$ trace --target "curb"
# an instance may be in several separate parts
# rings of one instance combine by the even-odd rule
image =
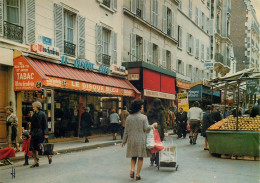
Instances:
[[[122,140],[117,140],[113,142],[110,142],[102,143],[98,144],[88,145],[79,147],[63,149],[58,150],[54,151],[54,153],[55,155],[60,154],[65,154],[67,153],[81,151],[86,150],[90,150],[92,149],[111,146],[122,142]],[[10,158],[10,161],[15,162],[19,161],[24,160],[24,156],[16,156],[18,157]],[[39,156],[42,157],[44,156]]]

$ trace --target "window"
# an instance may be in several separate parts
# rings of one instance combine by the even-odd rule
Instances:
[[[17,24],[15,25],[20,25],[20,0],[7,0],[5,1],[6,5],[6,21],[10,23]]]
[[[54,46],[59,48],[61,53],[63,53],[68,56],[74,57],[78,57],[84,59],[85,57],[85,17],[82,16],[76,13],[75,13],[73,9],[69,7],[65,9],[62,5],[54,4]]]
[[[170,36],[171,36],[171,32],[172,32],[171,28],[172,22],[172,13],[170,9],[168,7],[167,10],[167,35]]]
[[[182,27],[180,26],[178,26],[178,47],[181,48],[182,48]]]
[[[136,35],[136,57],[137,61],[142,61],[143,59],[143,44],[142,41],[143,43],[142,39],[143,41],[142,37]]]
[[[179,0],[179,4],[178,7],[181,11],[182,7],[182,0]]]
[[[203,12],[202,11],[202,15],[201,19],[202,17],[201,22],[201,27],[204,31],[205,27],[205,16]]]
[[[110,36],[110,30],[103,28],[102,32],[102,36],[103,40],[102,38],[103,50],[103,54],[109,55],[109,46],[110,42],[109,44]]]
[[[207,60],[210,60],[210,49],[211,48],[207,47]]]
[[[199,17],[198,12],[199,12],[197,7],[196,6],[195,13],[195,22],[198,26],[198,22],[199,18],[198,15]]]
[[[218,33],[220,33],[220,27],[219,29],[220,23],[220,18],[218,13],[217,18],[216,24],[217,32]]]
[[[72,43],[75,41],[73,40],[74,34],[74,23],[75,15],[72,13],[68,11],[64,11],[64,40],[68,42]]]
[[[206,29],[207,33],[209,33],[210,25],[210,21],[208,17],[207,20]]]
[[[110,2],[111,4],[110,0],[103,0],[103,2],[102,3],[106,6],[110,8]]]
[[[194,50],[194,39],[192,35],[188,33],[187,34],[187,41],[186,39],[187,52],[192,55],[194,51],[193,48]]]
[[[163,6],[163,14],[162,18],[163,16],[162,26],[163,26],[162,28],[163,32],[169,36],[174,37],[174,23],[175,25],[174,16],[174,12],[170,9],[164,5]]]
[[[198,60],[199,56],[199,39],[196,39],[196,53],[195,58],[197,58]]]
[[[177,60],[177,72],[181,74],[182,74],[182,61],[181,60]]]
[[[159,49],[157,45],[155,44],[153,44],[152,58],[152,62],[153,64],[158,65],[159,61]]]
[[[152,0],[152,21],[151,21],[153,26],[157,27],[158,25],[158,0]]]
[[[189,18],[192,19],[192,2],[193,1],[189,0]]]
[[[167,50],[166,53],[166,68],[169,70],[173,69],[172,68],[172,61],[171,58],[172,60],[171,56],[172,58],[171,52]]]
[[[204,60],[204,44],[201,44],[201,60]]]

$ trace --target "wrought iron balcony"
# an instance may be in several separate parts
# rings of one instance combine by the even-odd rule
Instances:
[[[138,17],[142,18],[142,10],[138,8],[136,10],[136,14]]]
[[[102,64],[106,66],[110,66],[110,62],[111,56],[110,56],[106,54],[102,54]]]
[[[103,4],[106,6],[110,8],[110,0],[103,0]]]
[[[218,62],[224,64],[223,60],[224,61],[223,59],[223,55],[219,53],[216,53],[215,56],[215,62]]]
[[[21,43],[23,42],[23,27],[12,23],[10,23],[6,21],[4,21],[4,37],[7,39],[15,41]]]
[[[65,41],[64,42],[64,54],[70,56],[75,57],[75,51],[76,45],[72,43]]]

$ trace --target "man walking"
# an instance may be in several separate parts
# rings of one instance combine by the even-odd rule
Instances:
[[[127,108],[125,105],[123,108],[123,111],[121,112],[119,118],[120,116],[121,124],[121,139],[123,139],[123,137],[125,126],[126,119],[129,114],[128,110],[127,112]]]
[[[190,144],[196,144],[197,137],[198,133],[198,129],[200,128],[201,122],[203,118],[203,112],[201,108],[199,108],[200,105],[198,101],[196,101],[195,103],[194,101],[193,107],[190,108],[188,112],[188,118],[190,125],[190,132],[189,136],[190,140]]]
[[[89,141],[87,137],[91,135],[91,127],[94,123],[93,119],[90,113],[90,108],[88,107],[86,107],[84,108],[85,112],[81,115],[80,130],[80,136],[84,137],[85,139],[85,143],[88,143]]]
[[[178,112],[176,117],[177,127],[177,132],[178,138],[181,138],[183,135],[183,138],[186,138],[186,133],[187,117],[187,112],[183,111],[183,108],[179,108],[179,111],[181,112]]]

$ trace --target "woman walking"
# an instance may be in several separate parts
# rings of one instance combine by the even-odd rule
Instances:
[[[39,144],[44,142],[44,139],[48,139],[48,132],[47,119],[46,115],[42,110],[41,112],[42,106],[42,105],[39,101],[32,103],[32,105],[34,113],[32,117],[31,126],[31,135],[30,150],[32,150],[34,158],[34,163],[31,167],[30,165],[31,168],[38,167],[39,165],[38,151],[40,150],[39,148]],[[48,156],[49,164],[51,164],[52,160],[51,156]]]
[[[18,129],[17,131],[18,125],[18,120],[16,116],[13,112],[13,108],[9,106],[7,107],[6,108],[6,112],[7,116],[6,121],[7,135],[7,139],[8,147],[11,148],[12,148],[12,144],[15,144],[16,146],[16,152],[19,152],[20,150],[18,140]]]
[[[140,113],[143,112],[143,101],[139,99],[137,99],[132,102],[131,107],[130,115],[127,117],[126,122],[124,134],[123,136],[122,147],[127,143],[127,150],[126,157],[131,158],[131,166],[130,177],[134,179],[135,171],[135,165],[138,157],[138,159],[136,176],[136,180],[141,180],[140,173],[142,166],[144,157],[149,157],[151,156],[150,152],[146,148],[146,133],[148,133],[152,128],[153,127],[157,127],[157,123],[150,125],[148,123],[147,117],[144,115]]]
[[[156,98],[155,100],[154,98],[153,104],[147,114],[148,119],[150,124],[156,122],[158,123],[158,125],[156,129],[158,130],[160,138],[162,141],[164,138],[164,136],[168,136],[167,130],[167,126],[165,116],[165,114],[161,100]],[[151,165],[153,165],[154,160],[156,164],[158,167],[159,157],[159,152],[152,155],[154,156],[151,159]]]

